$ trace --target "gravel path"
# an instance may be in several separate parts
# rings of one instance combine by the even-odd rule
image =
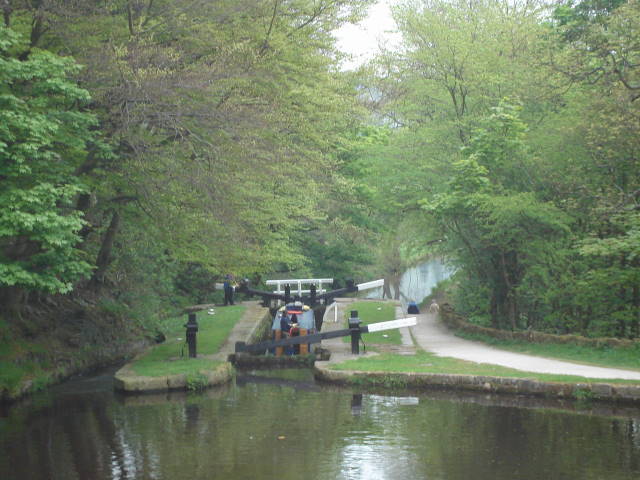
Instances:
[[[424,313],[417,315],[417,325],[410,328],[413,338],[420,347],[439,356],[456,358],[477,363],[493,364],[530,372],[569,375],[580,376],[590,378],[640,380],[640,372],[620,369],[596,367],[505,351],[479,343],[459,338],[452,334],[433,314]],[[415,316],[403,314],[400,310],[398,318]]]

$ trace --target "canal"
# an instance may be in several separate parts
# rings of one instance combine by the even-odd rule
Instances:
[[[339,479],[428,479],[473,480],[640,479],[640,409],[572,402],[536,401],[527,398],[435,392],[375,392],[316,384],[307,369],[241,373],[233,385],[196,394],[179,393],[124,396],[113,392],[110,371],[97,376],[67,382],[2,412],[0,419],[0,478],[5,480],[70,479],[162,479],[173,480],[226,479],[330,480]]]
[[[425,299],[440,282],[449,278],[454,272],[454,268],[446,264],[439,258],[434,258],[409,268],[401,275],[399,287],[401,301],[405,304],[411,301],[415,302],[419,304]],[[373,289],[365,295],[369,298],[383,298],[383,287],[379,288]],[[394,285],[390,285],[391,295],[395,295]]]

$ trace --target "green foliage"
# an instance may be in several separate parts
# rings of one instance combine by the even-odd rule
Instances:
[[[220,300],[220,293],[213,291],[213,283],[223,275],[260,276],[266,272],[295,270],[338,277],[363,275],[362,266],[372,262],[368,226],[356,194],[343,188],[351,183],[342,169],[341,151],[359,151],[360,145],[350,133],[359,130],[363,111],[358,105],[352,76],[336,71],[339,58],[331,32],[346,22],[359,20],[372,0],[345,2],[303,0],[291,2],[254,1],[172,2],[151,2],[147,8],[128,8],[125,3],[79,1],[62,9],[57,2],[46,2],[33,10],[28,3],[16,4],[6,14],[7,20],[24,34],[22,41],[2,40],[19,58],[57,58],[64,72],[75,76],[88,91],[68,90],[69,112],[59,125],[66,130],[65,143],[75,139],[74,149],[55,139],[61,159],[68,151],[61,174],[78,174],[53,185],[59,196],[49,195],[38,210],[58,213],[55,233],[72,232],[65,242],[79,248],[56,251],[67,269],[60,285],[44,285],[52,291],[69,291],[80,284],[78,280],[96,264],[88,288],[109,297],[102,303],[105,308],[153,328],[157,318],[167,316],[186,303]],[[91,132],[101,130],[114,148],[112,153],[93,140],[88,155],[83,131],[87,118]],[[18,283],[17,263],[1,272],[3,280]],[[84,68],[74,68],[69,60],[60,60],[55,54],[73,55]],[[90,109],[96,117],[82,117],[74,108]],[[49,112],[55,101],[38,98]],[[39,235],[48,233],[40,223],[33,228]],[[48,265],[58,260],[42,257],[40,263]],[[9,200],[19,208],[18,198]],[[56,75],[47,73],[50,83]]]
[[[556,5],[553,23],[543,1],[514,5],[498,0],[474,2],[436,1],[404,3],[393,11],[406,46],[401,55],[382,54],[368,71],[366,80],[376,92],[374,113],[396,127],[380,151],[380,163],[398,187],[386,189],[381,197],[408,217],[418,203],[429,216],[421,221],[423,234],[406,236],[428,240],[446,237],[429,248],[434,252],[445,253],[458,270],[455,305],[481,323],[510,328],[535,327],[557,332],[579,331],[588,335],[638,336],[640,305],[635,217],[638,201],[637,126],[638,1],[582,1]],[[387,261],[401,271],[406,240],[398,234],[399,242],[389,242]],[[397,174],[409,171],[415,182]],[[507,95],[511,100],[499,103]]]
[[[208,379],[207,376],[199,372],[197,373],[191,373],[187,375],[187,390],[192,391],[199,391],[204,390],[207,386]]]
[[[220,299],[210,286],[223,274],[260,277],[269,272],[294,272],[333,277],[383,275],[394,286],[403,270],[427,257],[442,253],[457,269],[456,304],[476,321],[508,328],[535,328],[634,337],[640,335],[638,232],[638,85],[640,5],[637,0],[542,2],[435,0],[403,2],[393,9],[404,43],[402,52],[386,52],[356,75],[339,72],[332,31],[345,22],[359,19],[371,1],[296,0],[283,2],[244,0],[194,2],[161,0],[139,10],[121,2],[75,2],[63,11],[57,2],[44,2],[36,9],[15,1],[5,17],[23,36],[3,27],[0,38],[0,202],[4,208],[0,213],[0,284],[7,299],[18,288],[49,292],[69,292],[96,265],[89,286],[112,297],[99,302],[105,310],[150,326],[187,303]],[[114,151],[98,140],[101,131]],[[369,101],[370,117],[358,101]]]
[[[462,304],[467,306],[467,312],[473,315],[489,313],[493,324],[517,328],[520,321],[520,307],[527,302],[535,303],[538,292],[525,288],[540,280],[552,262],[555,251],[569,231],[569,219],[553,204],[539,200],[533,191],[529,168],[531,156],[525,148],[524,139],[525,126],[518,116],[518,109],[503,102],[478,128],[463,152],[465,157],[453,164],[453,176],[449,183],[449,191],[435,197],[434,201],[424,200],[424,208],[438,220],[440,227],[448,234],[446,247],[451,258],[460,268],[459,276],[465,277],[458,294],[464,298]],[[485,292],[486,298],[477,298],[475,306],[470,297]]]
[[[563,39],[558,42],[557,62],[561,62],[566,76],[585,85],[596,85],[589,90],[583,89],[584,93],[598,95],[587,103],[582,114],[588,122],[577,124],[585,138],[585,145],[596,160],[612,169],[607,173],[598,170],[595,164],[588,165],[591,180],[601,180],[611,176],[623,190],[627,189],[637,166],[632,159],[636,143],[635,135],[637,130],[637,107],[634,103],[638,96],[638,61],[640,50],[637,41],[640,30],[640,4],[637,0],[583,1],[571,6],[572,20],[561,23],[554,31]]]
[[[583,402],[592,400],[594,397],[593,391],[580,388],[576,388],[573,392],[574,398],[579,401]]]
[[[89,102],[89,93],[67,78],[79,70],[70,58],[62,58],[48,52],[34,52],[25,60],[12,53],[19,37],[3,25],[0,29],[0,176],[0,204],[4,206],[0,212],[0,287],[19,287],[53,293],[71,291],[74,281],[89,273],[90,265],[77,246],[79,239],[78,232],[84,225],[81,212],[73,210],[73,199],[84,189],[73,172],[86,155],[89,143],[93,141],[95,135],[90,131],[96,124],[95,117],[80,110],[79,106]]]

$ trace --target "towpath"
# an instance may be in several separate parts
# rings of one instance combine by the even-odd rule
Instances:
[[[456,358],[477,363],[484,363],[498,365],[514,369],[531,372],[580,376],[590,378],[640,380],[640,371],[635,371],[591,366],[529,355],[510,352],[491,347],[484,344],[463,339],[457,337],[438,320],[434,314],[423,313],[415,316],[417,317],[417,325],[410,328],[412,336],[417,344],[423,349],[439,356]],[[405,314],[398,310],[398,318],[413,316]]]
[[[235,325],[228,337],[221,346],[218,352],[210,357],[219,360],[226,361],[229,355],[235,351],[235,345],[237,341],[249,342],[254,335],[254,331],[260,326],[260,322],[268,312],[268,309],[264,307],[257,301],[245,301],[241,303],[247,307],[241,319]]]
[[[417,316],[417,326],[401,328],[402,345],[395,348],[396,353],[407,354],[415,351],[415,345],[438,356],[455,358],[477,363],[493,364],[528,372],[578,376],[589,378],[640,380],[640,371],[627,370],[592,366],[530,355],[515,353],[499,349],[477,342],[466,340],[456,336],[432,314],[426,313],[415,315],[404,313],[401,307],[396,307],[396,318]],[[322,341],[322,345],[332,351],[331,362],[340,362],[354,357],[350,351],[350,344],[345,342],[340,338]],[[336,299],[339,303],[339,318],[343,318],[344,312],[349,308],[347,304],[352,299]],[[340,328],[344,328],[344,324],[330,321],[321,328],[325,331]]]

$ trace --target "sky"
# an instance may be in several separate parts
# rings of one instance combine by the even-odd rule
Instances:
[[[347,70],[356,68],[363,63],[372,58],[378,49],[378,45],[382,42],[390,46],[399,43],[399,36],[392,32],[397,28],[391,16],[390,5],[396,4],[399,0],[377,0],[379,1],[370,7],[367,17],[357,25],[347,24],[335,32],[339,48],[346,53],[353,55],[353,60],[345,62],[343,68]]]

